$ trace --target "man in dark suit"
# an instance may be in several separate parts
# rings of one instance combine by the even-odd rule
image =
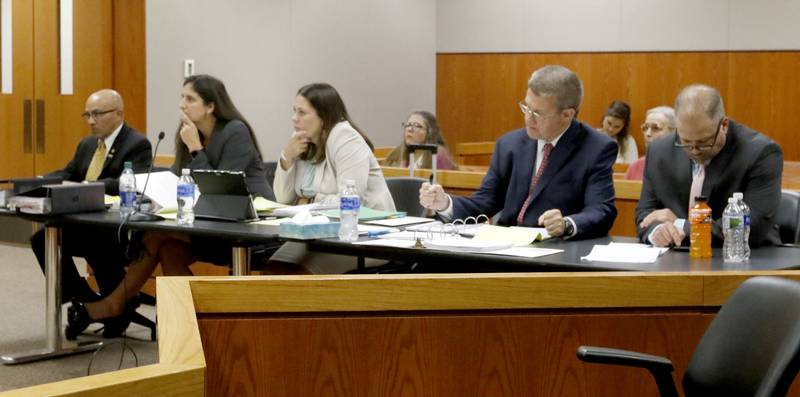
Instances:
[[[105,184],[106,195],[119,195],[119,179],[124,167],[124,162],[131,161],[135,172],[146,172],[151,162],[151,144],[145,137],[124,122],[124,102],[116,91],[105,89],[91,94],[86,103],[83,115],[91,130],[91,135],[81,140],[72,159],[63,169],[52,172],[48,176],[58,176],[66,180],[75,182],[90,181],[99,181]],[[92,227],[71,226],[62,229],[62,303],[74,298],[84,301],[91,301],[99,298],[78,273],[72,260],[73,256],[84,257],[92,267],[102,294],[109,293],[124,277],[124,267],[128,262],[117,240],[116,230],[99,229]],[[44,231],[40,230],[31,237],[32,247],[40,266],[44,271]]]
[[[588,238],[606,235],[613,224],[617,212],[614,205],[613,166],[619,149],[613,140],[575,119],[579,109],[583,93],[582,84],[576,74],[563,66],[549,65],[535,71],[529,81],[525,100],[519,103],[525,122],[525,128],[509,132],[498,139],[487,174],[476,192],[471,197],[452,197],[444,193],[442,186],[425,184],[420,190],[420,202],[424,207],[435,210],[445,220],[483,214],[490,216],[500,212],[498,223],[502,225],[544,226],[550,235],[568,238]]]
[[[647,152],[642,191],[636,213],[639,239],[659,246],[688,245],[689,223],[686,219],[695,196],[705,196],[713,212],[712,245],[721,246],[723,238],[721,218],[728,199],[735,192],[743,192],[745,201],[751,208],[751,230],[749,240],[751,246],[781,242],[773,220],[781,199],[782,150],[773,140],[726,117],[722,99],[717,89],[702,85],[691,85],[681,91],[675,102],[676,132],[665,135],[650,144]]]

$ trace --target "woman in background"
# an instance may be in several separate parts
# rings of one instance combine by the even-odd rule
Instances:
[[[266,180],[266,173],[256,138],[250,125],[233,104],[223,83],[214,77],[206,75],[194,75],[184,80],[179,107],[181,120],[175,137],[176,151],[172,172],[179,176],[182,168],[211,170],[243,171],[246,175],[246,183],[251,195],[273,199],[274,195]],[[68,324],[65,333],[68,339],[74,339],[94,321],[125,329],[130,321],[128,314],[137,307],[135,298],[157,265],[161,263],[164,275],[171,276],[192,275],[189,266],[198,259],[219,264],[230,264],[230,246],[207,237],[190,236],[179,232],[145,232],[141,238],[140,258],[131,263],[124,279],[109,295],[100,301],[85,303],[74,301],[68,311]]]
[[[627,103],[620,101],[613,101],[605,113],[602,122],[602,127],[598,130],[605,133],[616,141],[619,147],[616,163],[623,163],[628,164],[637,160],[638,156],[638,150],[635,140],[629,132],[630,118],[630,107]]]
[[[417,144],[435,144],[438,146],[437,155],[437,161],[436,165],[438,170],[455,170],[457,167],[451,158],[442,135],[436,118],[432,113],[425,111],[416,111],[410,114],[406,122],[401,123],[404,132],[403,143],[392,150],[383,162],[383,165],[397,167],[408,167],[409,157],[408,145]],[[415,154],[415,168],[432,168],[432,154],[428,151],[417,151]]]
[[[671,133],[675,131],[675,113],[672,107],[666,106],[658,106],[647,111],[645,122],[640,126],[644,137],[646,147],[653,140],[665,134]],[[642,156],[629,166],[626,173],[625,178],[635,180],[642,180],[645,163],[645,156]]]

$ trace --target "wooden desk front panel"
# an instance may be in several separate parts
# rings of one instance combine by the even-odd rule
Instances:
[[[292,317],[273,316],[241,317],[199,316],[199,326],[207,364],[206,395],[315,396],[588,396],[657,396],[655,384],[647,371],[581,363],[576,357],[576,348],[582,343],[636,350],[670,357],[676,365],[676,380],[684,372],[696,344],[714,315],[700,310],[629,309],[625,311],[600,310],[485,312],[442,312],[430,314],[348,314],[319,316],[315,314]]]

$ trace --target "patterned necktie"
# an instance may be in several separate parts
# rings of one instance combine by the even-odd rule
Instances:
[[[87,171],[85,178],[86,181],[96,181],[101,173],[103,168],[106,156],[106,148],[105,143],[103,139],[99,139],[98,142],[97,148],[93,156]]]
[[[697,164],[697,169],[693,174],[693,178],[690,191],[689,204],[689,211],[694,207],[695,203],[695,197],[702,195],[702,188],[705,176],[705,166],[702,164]]]
[[[543,155],[541,163],[537,171],[531,179],[531,183],[529,189],[529,194],[526,199],[517,217],[517,225],[522,225],[525,214],[528,208],[532,201],[532,197],[536,183],[543,173],[546,166],[547,166],[551,152],[554,147],[551,143],[546,143],[543,148]]]

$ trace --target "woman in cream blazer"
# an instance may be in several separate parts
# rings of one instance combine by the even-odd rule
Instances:
[[[305,85],[298,92],[295,98],[292,121],[295,130],[282,152],[273,183],[273,188],[277,201],[284,204],[300,204],[312,202],[332,204],[338,203],[338,193],[345,180],[350,179],[354,181],[360,197],[362,206],[383,211],[395,211],[395,206],[379,165],[372,152],[370,141],[352,122],[338,93],[332,86],[323,83]],[[273,255],[267,271],[282,268],[280,272],[330,274],[342,273],[355,267],[354,257],[306,252],[305,244],[287,242]]]
[[[327,84],[318,83],[308,85],[300,89],[295,100],[293,120],[295,131],[281,154],[280,164],[277,168],[273,185],[277,201],[286,204],[294,204],[306,202],[337,203],[339,190],[344,180],[351,179],[355,181],[363,206],[381,211],[395,211],[395,206],[379,165],[372,152],[368,139],[351,122],[343,102],[334,88]]]

